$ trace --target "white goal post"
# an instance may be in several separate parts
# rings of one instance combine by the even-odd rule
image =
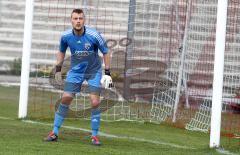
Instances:
[[[220,137],[221,121],[222,101],[223,80],[224,62],[224,57],[225,45],[226,35],[227,15],[228,0],[218,0],[217,15],[216,34],[215,51],[214,70],[213,89],[212,104],[211,121],[210,142],[210,147],[219,147],[220,143]]]
[[[22,58],[21,77],[20,90],[19,103],[19,107],[18,118],[25,118],[27,115],[28,96],[29,81],[30,67],[31,48],[32,42],[32,28],[33,16],[34,4],[34,0],[26,0],[25,9],[25,13],[24,32],[23,46],[22,53]]]

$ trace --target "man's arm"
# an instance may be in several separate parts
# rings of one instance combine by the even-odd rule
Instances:
[[[103,54],[103,58],[105,66],[105,70],[109,70],[110,68],[110,52],[106,53],[108,54]]]
[[[105,89],[106,89],[110,88],[114,86],[112,81],[110,69],[110,54],[108,51],[108,53],[103,55],[103,58],[105,66],[105,75],[102,77],[101,82]]]
[[[57,66],[62,66],[63,65],[63,61],[65,57],[65,53],[58,51],[57,56]]]
[[[56,54],[57,58],[57,63],[55,67],[55,72],[54,76],[57,84],[60,85],[62,85],[63,84],[61,71],[63,63],[63,61],[65,57],[65,53],[58,51],[57,56]]]
[[[55,69],[55,74],[59,72],[61,73],[62,65],[63,65],[63,61],[65,57],[65,53],[58,51],[57,56],[56,54],[57,60],[57,61]]]

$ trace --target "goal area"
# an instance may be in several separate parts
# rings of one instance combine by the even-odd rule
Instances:
[[[82,8],[86,16],[86,24],[98,30],[104,37],[111,53],[111,69],[114,85],[112,89],[102,90],[101,101],[102,119],[109,121],[125,120],[150,122],[159,124],[166,123],[178,128],[182,128],[192,132],[201,132],[210,133],[213,102],[214,78],[218,76],[214,72],[214,61],[216,57],[216,37],[218,8],[219,0],[121,0],[117,1],[111,0],[35,0],[32,23],[31,58],[27,117],[31,119],[52,119],[56,108],[60,101],[63,90],[63,84],[57,84],[53,77],[53,71],[55,66],[60,37],[62,32],[71,27],[70,15],[73,8]],[[228,146],[239,146],[240,130],[240,42],[239,34],[240,3],[235,0],[228,0],[226,22],[226,29],[223,78],[221,104],[221,137],[230,141]],[[69,118],[89,118],[91,108],[88,97],[87,83],[84,83],[81,92],[76,95],[70,108]],[[68,50],[64,61],[62,73],[64,78],[70,65],[70,53]],[[18,13],[20,17],[24,19],[24,3],[12,4],[8,1],[2,1],[0,5],[6,7],[10,4],[23,7]]]

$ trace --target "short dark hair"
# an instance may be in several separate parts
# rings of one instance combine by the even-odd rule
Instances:
[[[84,11],[81,9],[73,9],[72,14],[71,12],[71,17],[73,13],[82,14],[80,13],[84,14]]]

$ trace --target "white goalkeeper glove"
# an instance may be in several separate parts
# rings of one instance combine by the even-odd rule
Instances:
[[[101,83],[104,88],[107,89],[114,87],[113,86],[113,84],[110,71],[109,69],[105,69],[105,76],[104,74],[101,80]]]
[[[62,81],[61,67],[63,66],[59,66],[57,65],[55,69],[55,73],[54,77],[56,82],[58,85],[62,85],[63,79]]]

